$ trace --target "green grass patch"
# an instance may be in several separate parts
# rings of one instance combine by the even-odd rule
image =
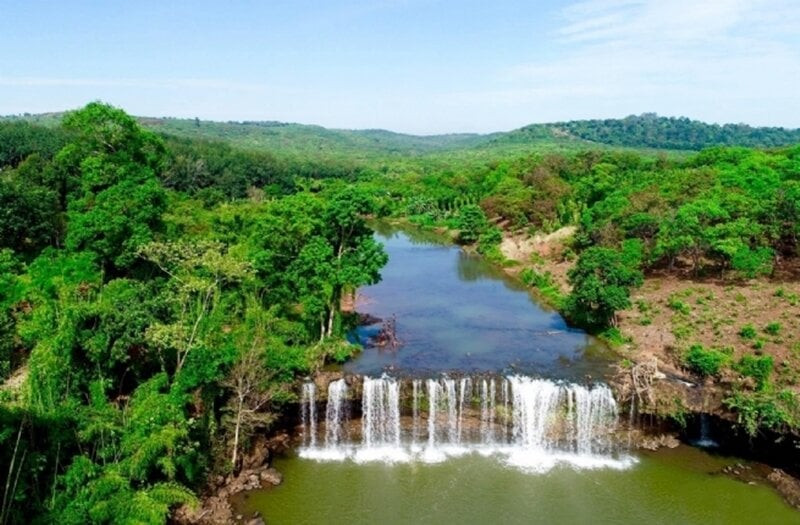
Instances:
[[[520,274],[520,279],[527,285],[536,288],[538,292],[542,295],[547,302],[559,308],[563,306],[565,300],[565,296],[562,292],[549,271],[542,273],[530,268],[525,268]]]

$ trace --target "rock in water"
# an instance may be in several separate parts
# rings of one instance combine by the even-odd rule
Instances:
[[[275,486],[279,485],[282,481],[282,474],[273,468],[268,468],[260,473],[260,479],[264,482]]]

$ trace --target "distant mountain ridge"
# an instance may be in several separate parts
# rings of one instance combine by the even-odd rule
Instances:
[[[517,150],[531,148],[568,149],[605,148],[621,148],[694,151],[713,146],[777,147],[800,143],[800,130],[777,127],[754,127],[744,124],[710,124],[683,117],[663,117],[651,112],[618,119],[593,119],[528,125],[511,131],[486,134],[460,133],[422,136],[377,129],[348,130],[301,124],[270,121],[236,121],[222,122],[193,119],[138,117],[142,124],[158,132],[179,137],[225,141],[241,147],[303,155],[346,156],[362,157],[416,155],[474,150]],[[52,125],[60,120],[60,113],[2,118]]]
[[[712,146],[774,147],[790,145],[800,142],[800,129],[788,129],[780,127],[753,127],[746,124],[710,124],[681,117],[661,117],[654,113],[646,113],[638,116],[633,115],[622,119],[606,119],[582,120],[545,124],[534,124],[506,133],[495,140],[499,142],[529,141],[531,137],[539,138],[544,133],[560,133],[582,140],[611,146],[636,147],[659,149],[697,150]]]

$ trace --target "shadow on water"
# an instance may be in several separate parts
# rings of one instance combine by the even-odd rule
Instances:
[[[379,374],[385,371],[415,375],[456,371],[475,372],[522,373],[558,379],[579,380],[606,377],[612,353],[602,343],[581,330],[570,327],[558,313],[540,304],[524,285],[478,255],[465,252],[438,234],[410,228],[399,229],[385,223],[376,223],[374,229],[389,255],[389,262],[382,272],[383,280],[376,285],[359,289],[358,311],[383,319],[396,316],[398,338],[404,344],[395,350],[370,348],[368,342],[380,329],[379,324],[357,328],[350,338],[366,346],[362,354],[344,366],[349,373]]]

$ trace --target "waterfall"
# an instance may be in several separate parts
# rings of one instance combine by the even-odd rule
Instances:
[[[510,382],[507,378],[503,378],[503,416],[505,419],[505,423],[503,426],[503,432],[504,440],[508,440],[509,435],[507,421],[509,414],[509,404],[510,400],[509,396]]]
[[[435,447],[436,437],[436,426],[437,404],[438,391],[440,388],[438,381],[431,379],[427,380],[428,394],[428,445],[429,449],[433,449]]]
[[[495,442],[495,437],[496,389],[496,384],[494,379],[487,381],[485,378],[481,383],[481,442],[485,444],[491,444]]]
[[[459,395],[458,418],[458,425],[456,439],[458,443],[461,443],[463,436],[463,423],[465,408],[466,407],[465,402],[471,402],[472,388],[472,383],[470,377],[463,377],[459,383]]]
[[[450,444],[457,443],[458,417],[458,405],[456,391],[455,381],[451,379],[443,379],[444,387],[444,391],[446,395],[447,405],[447,419],[448,423],[447,428],[447,435]]]
[[[507,464],[540,472],[563,462],[580,468],[601,467],[623,468],[633,461],[620,450],[614,436],[618,418],[617,404],[610,389],[604,385],[586,386],[516,375],[507,377],[455,378],[447,377],[405,381],[385,375],[379,378],[362,377],[360,434],[347,425],[350,415],[348,396],[353,397],[344,379],[329,383],[325,413],[325,446],[317,446],[316,391],[313,382],[303,385],[301,399],[301,416],[304,440],[301,456],[322,460],[339,460],[349,458],[359,461],[440,461],[450,456],[473,452],[505,458]],[[427,434],[422,422],[425,411],[427,418]],[[417,446],[426,440],[424,449]]]
[[[510,378],[512,398],[513,439],[523,447],[534,448],[548,448],[551,444],[548,439],[548,431],[560,397],[561,389],[559,385],[550,381],[515,376]]]
[[[710,434],[710,430],[708,420],[708,415],[704,413],[700,413],[700,434],[699,439],[694,442],[697,446],[705,448],[714,448],[719,446],[715,440],[711,438]]]
[[[381,445],[400,445],[400,428],[399,383],[394,379],[384,376],[378,379],[364,377],[362,404],[362,439],[365,446],[370,447]]]
[[[419,438],[419,401],[421,381],[417,379],[412,381],[412,444],[416,444]]]
[[[577,452],[587,454],[595,452],[602,453],[610,445],[606,439],[607,429],[615,427],[617,422],[617,406],[610,389],[604,385],[597,386],[591,389],[573,384],[570,388],[570,394],[575,400],[575,428],[574,439]]]
[[[302,416],[303,432],[306,445],[313,447],[316,445],[317,424],[316,417],[316,385],[312,382],[308,382],[303,385],[301,404],[302,408]]]
[[[346,407],[347,399],[347,385],[344,379],[340,379],[330,383],[328,387],[328,399],[326,408],[325,437],[325,444],[329,447],[336,447],[344,437],[344,427],[347,417],[347,411]]]

